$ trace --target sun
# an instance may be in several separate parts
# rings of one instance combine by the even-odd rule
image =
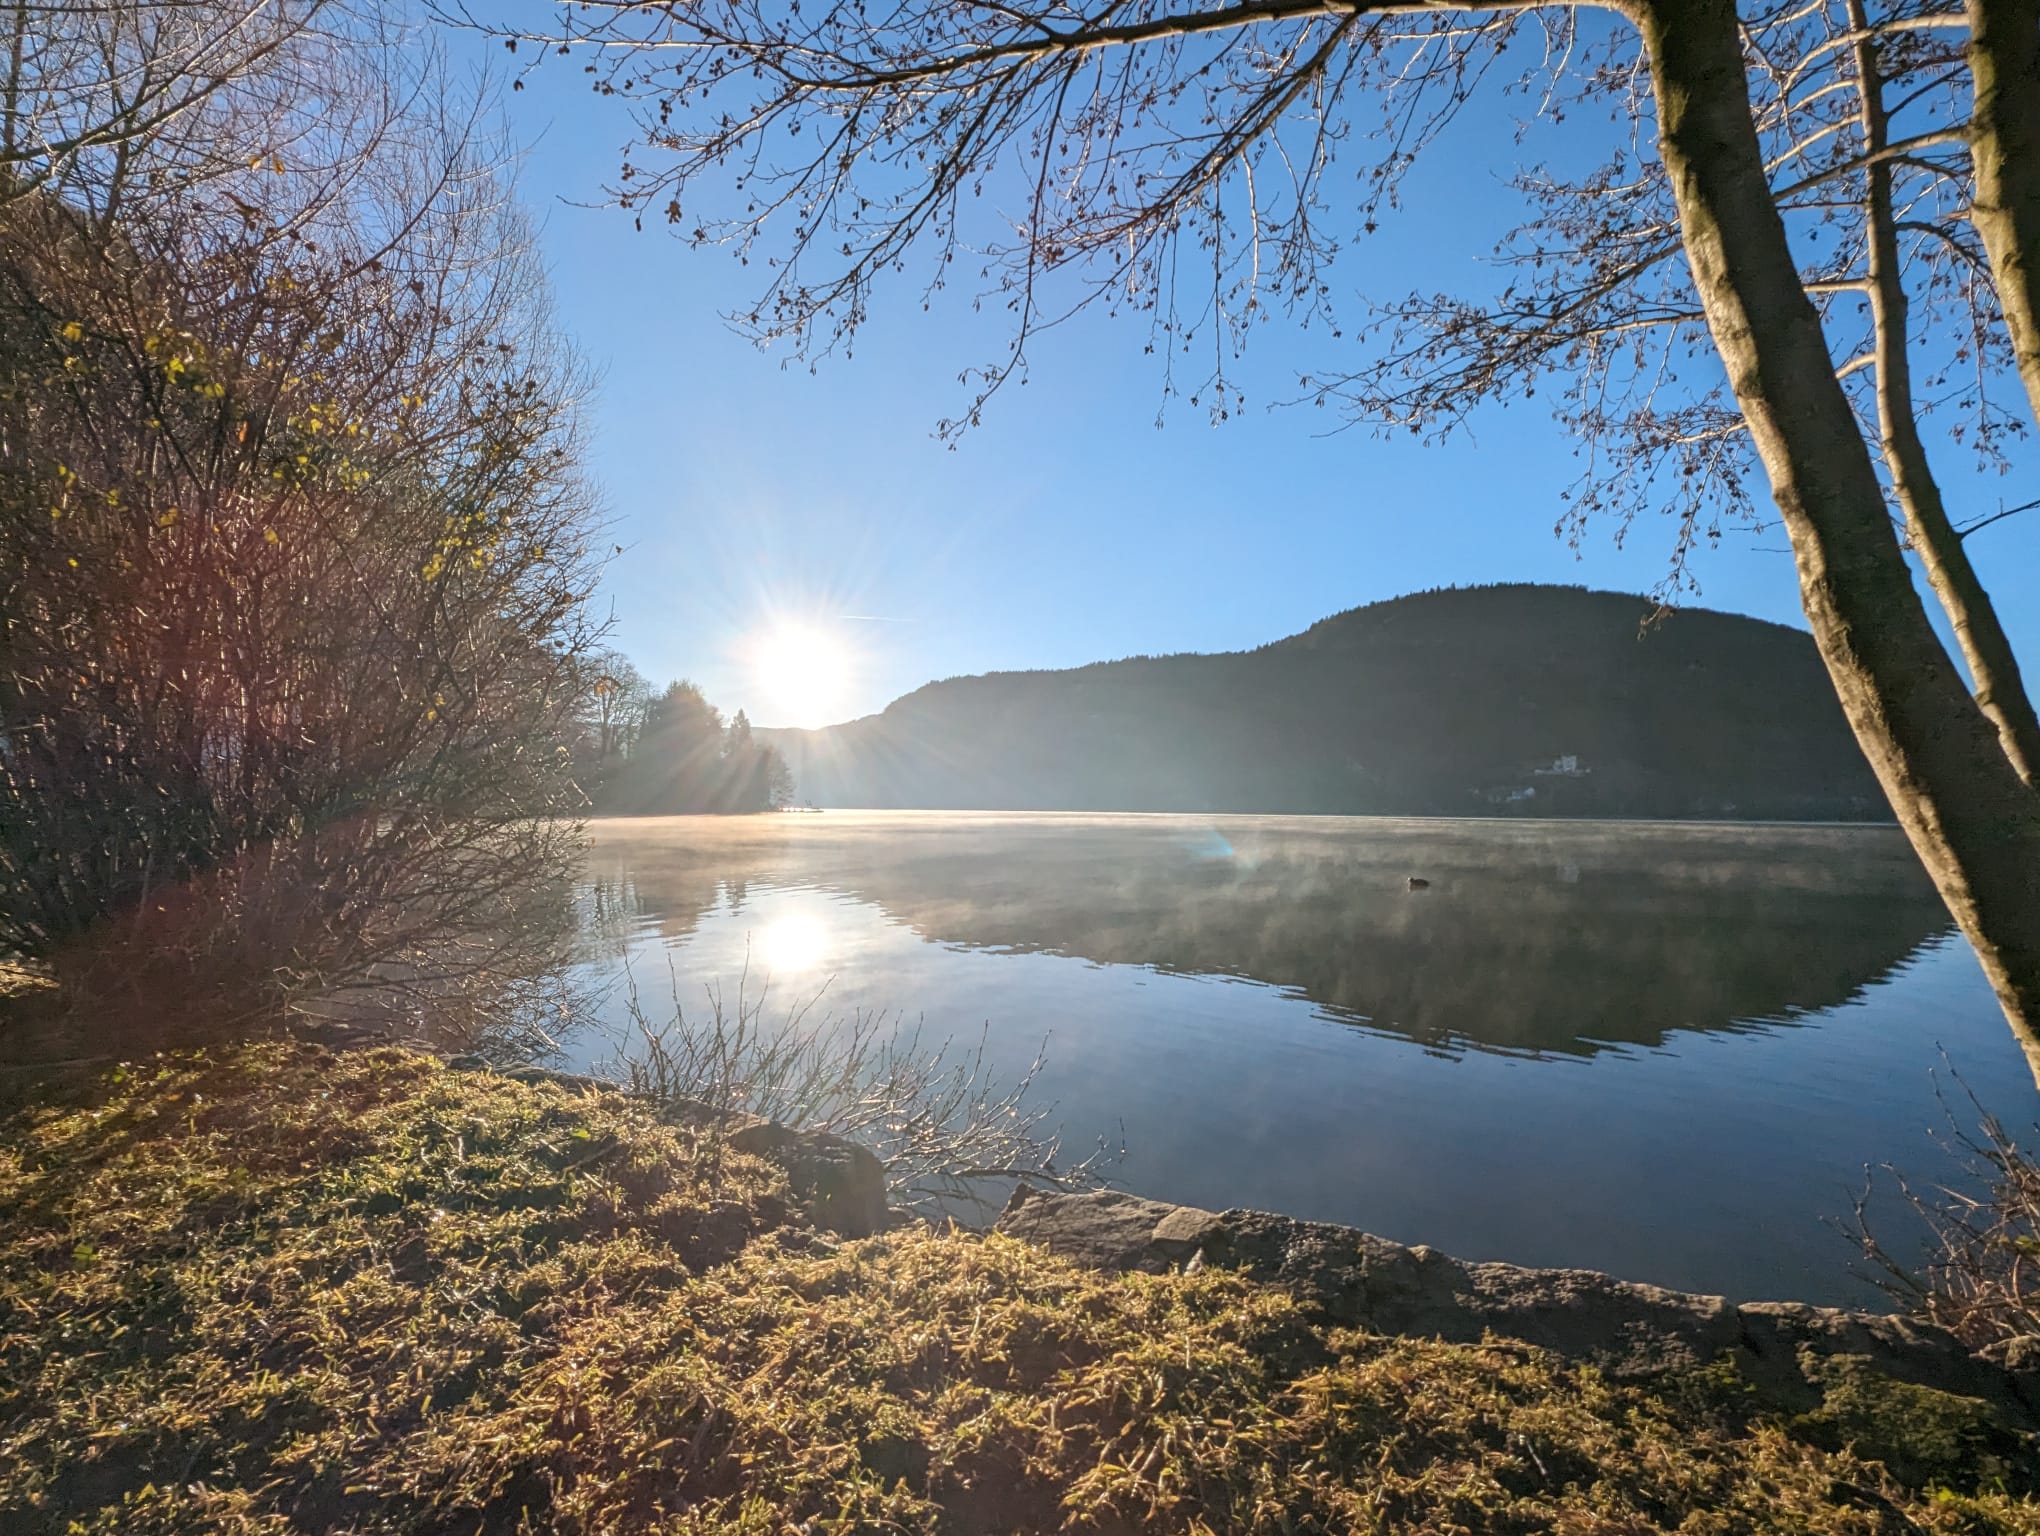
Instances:
[[[848,694],[849,656],[842,640],[813,625],[781,622],[765,630],[752,645],[748,666],[754,681],[763,692],[774,723],[804,727],[825,725],[840,717]]]

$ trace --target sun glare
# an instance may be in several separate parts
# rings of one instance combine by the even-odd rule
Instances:
[[[828,930],[821,920],[809,914],[795,913],[776,918],[757,937],[758,954],[771,974],[780,975],[812,970],[822,962],[828,952]]]
[[[849,669],[847,651],[841,639],[811,626],[781,623],[767,630],[753,645],[749,666],[774,716],[770,723],[809,727],[831,723],[841,715],[846,701]]]

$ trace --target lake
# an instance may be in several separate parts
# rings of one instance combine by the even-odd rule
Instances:
[[[1893,828],[1284,817],[832,812],[594,821],[586,866],[583,977],[611,985],[596,1024],[561,1043],[570,1065],[596,1068],[615,1057],[626,975],[651,1012],[669,1013],[672,988],[695,1014],[708,986],[769,988],[768,1013],[893,1011],[931,1037],[977,1041],[1010,1080],[1048,1043],[1036,1087],[1070,1146],[1125,1142],[1115,1181],[1146,1195],[1208,1207],[1251,1206],[1344,1223],[1467,1258],[1577,1266],[1700,1292],[1875,1305],[1842,1232],[1870,1166],[1893,1164],[1921,1183],[1949,1178],[1942,1052],[1984,1103],[2021,1128],[2033,1120],[2033,1083],[1972,956]],[[1909,1215],[1885,1176],[1872,1209],[1883,1232],[1905,1237]]]

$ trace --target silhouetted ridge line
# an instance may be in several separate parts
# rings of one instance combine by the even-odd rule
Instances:
[[[764,731],[788,756],[803,797],[821,805],[974,809],[1885,819],[1884,801],[1847,728],[1809,635],[1783,625],[1702,609],[1660,610],[1640,596],[1518,583],[1429,591],[1348,610],[1253,651],[1134,657],[1075,668],[948,678],[905,694],[879,714],[817,731]]]

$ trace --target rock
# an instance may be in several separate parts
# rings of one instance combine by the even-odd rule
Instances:
[[[864,1237],[880,1230],[888,1220],[884,1168],[872,1151],[850,1140],[820,1131],[796,1131],[772,1122],[755,1119],[730,1134],[727,1142],[733,1149],[766,1157],[784,1168],[789,1184],[816,1225],[849,1237]]]
[[[998,1231],[1026,1239],[1087,1267],[1120,1270],[1139,1268],[1161,1273],[1173,1262],[1155,1250],[1151,1244],[1158,1223],[1180,1208],[1116,1191],[1095,1191],[1082,1194],[1050,1194],[1022,1183],[1015,1190],[995,1227]]]
[[[576,1094],[606,1091],[618,1091],[618,1085],[611,1081],[583,1074],[569,1073],[528,1064],[518,1064],[499,1069],[502,1076],[529,1084],[550,1084]]]
[[[1187,1259],[1234,1270],[1293,1291],[1336,1324],[1471,1344],[1491,1332],[1595,1364],[1615,1379],[1639,1379],[1725,1360],[1779,1407],[1801,1412],[1821,1403],[1824,1361],[1855,1356],[1894,1380],[1983,1401],[2026,1428],[2040,1427],[2040,1377],[1974,1356],[1944,1331],[1901,1318],[1791,1303],[1742,1303],[1617,1280],[1597,1272],[1463,1262],[1424,1247],[1408,1247],[1354,1229],[1247,1210],[1213,1213],[1116,1192],[1059,1195],[1021,1186],[995,1227],[1091,1267],[1163,1272]]]
[[[1216,1214],[1196,1208],[1184,1206],[1171,1208],[1156,1223],[1150,1235],[1150,1243],[1157,1252],[1168,1259],[1186,1259],[1209,1244],[1221,1242],[1225,1239],[1225,1225]]]

